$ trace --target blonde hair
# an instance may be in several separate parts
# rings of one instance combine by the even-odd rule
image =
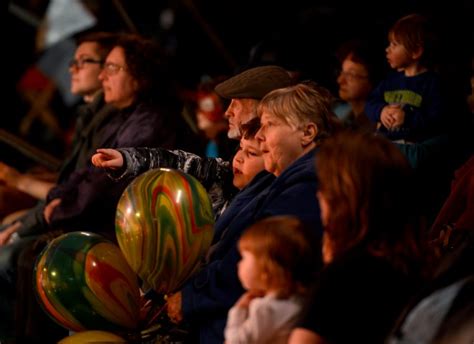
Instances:
[[[260,221],[249,227],[241,236],[238,246],[240,251],[248,251],[256,257],[266,289],[276,290],[279,297],[288,297],[294,293],[303,294],[307,292],[321,261],[319,249],[313,233],[296,217],[288,216],[275,216]]]
[[[275,90],[269,93],[263,98],[258,107],[258,112],[259,118],[265,112],[282,120],[289,125],[293,127],[299,128],[305,125],[309,122],[316,124],[318,131],[314,141],[318,142],[332,134],[335,128],[337,119],[331,109],[332,100],[332,96],[328,90],[312,82],[304,82],[296,85]]]

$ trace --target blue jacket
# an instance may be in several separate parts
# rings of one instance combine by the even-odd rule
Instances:
[[[403,72],[398,72],[381,82],[368,98],[365,108],[365,112],[368,118],[374,123],[380,122],[380,117],[382,109],[389,104],[399,104],[405,112],[405,120],[401,128],[391,131],[381,125],[379,131],[392,140],[404,139],[415,142],[420,141],[438,134],[441,126],[444,106],[446,101],[442,95],[439,77],[436,73],[429,71],[410,77],[405,76]]]
[[[214,240],[208,255],[208,262],[199,273],[188,281],[182,290],[183,313],[184,319],[188,320],[196,326],[200,343],[223,343],[227,313],[244,291],[238,279],[237,272],[237,264],[240,258],[236,243],[241,234],[247,227],[260,219],[274,215],[294,215],[311,225],[321,235],[320,210],[315,196],[317,188],[317,183],[314,165],[314,150],[296,161],[277,178],[267,172],[262,172],[254,178],[252,182],[235,197],[228,209],[224,212],[216,223]]]

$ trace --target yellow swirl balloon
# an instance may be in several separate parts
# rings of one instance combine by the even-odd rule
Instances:
[[[205,189],[194,177],[176,170],[164,169],[157,169],[146,172],[135,179],[124,191],[118,203],[116,218],[116,234],[119,245],[126,259],[134,271],[144,280],[158,292],[169,293],[179,288],[197,269],[200,261],[208,250],[212,239],[214,219],[210,200]]]

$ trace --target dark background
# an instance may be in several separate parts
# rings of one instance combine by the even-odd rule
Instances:
[[[123,8],[138,32],[145,36],[157,39],[167,52],[175,81],[184,89],[194,89],[204,75],[215,77],[221,75],[229,76],[247,67],[267,63],[277,63],[291,70],[299,71],[303,79],[313,79],[335,92],[334,69],[336,65],[334,54],[336,47],[345,40],[360,37],[376,41],[383,50],[387,43],[387,30],[399,17],[412,12],[420,12],[432,17],[440,29],[443,41],[442,58],[453,70],[453,74],[464,75],[469,81],[474,41],[474,0],[435,1],[319,1],[219,0],[172,0],[156,1],[134,0],[84,0],[85,4],[98,19],[97,30],[128,31],[132,29],[120,13],[119,6]],[[1,127],[16,132],[19,119],[25,114],[25,106],[17,95],[16,84],[27,66],[35,62],[42,53],[35,50],[36,29],[10,13],[4,6],[7,24],[3,32],[5,39],[3,52],[5,63],[2,68],[8,72],[5,108]],[[41,18],[47,8],[48,0],[16,0],[10,2],[22,7]],[[165,9],[170,9],[174,14],[174,25],[168,29],[161,27],[159,18]],[[469,85],[464,81],[460,81],[458,86],[462,92],[468,92]],[[54,108],[61,110],[61,103]]]

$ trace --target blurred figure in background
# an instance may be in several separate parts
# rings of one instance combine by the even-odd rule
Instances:
[[[219,97],[213,88],[221,81],[221,77],[216,79],[203,82],[199,85],[196,97],[196,118],[198,129],[204,133],[206,139],[205,156],[211,158],[215,158],[219,157],[226,160],[230,159],[234,152],[235,143],[227,137],[228,123],[224,116],[225,111],[225,107],[223,103],[223,98]]]
[[[370,42],[359,40],[352,40],[344,43],[340,46],[336,54],[340,64],[340,69],[337,77],[338,91],[338,96],[344,103],[337,103],[334,108],[335,113],[343,122],[344,126],[354,129],[373,131],[376,127],[370,121],[365,113],[364,108],[369,95],[375,87],[381,80],[384,74],[383,61],[383,56],[378,50],[374,42]]]

